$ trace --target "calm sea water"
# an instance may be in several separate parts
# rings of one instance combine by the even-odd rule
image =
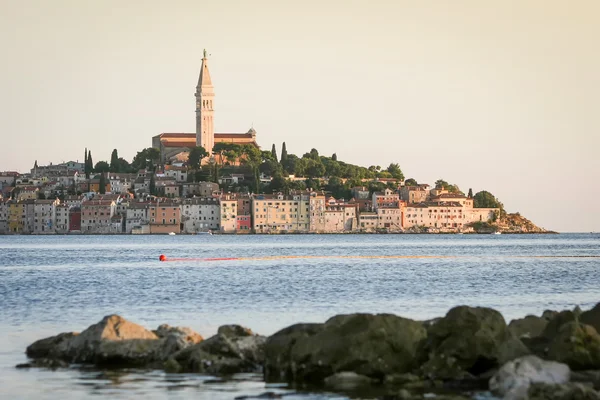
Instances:
[[[600,301],[600,258],[561,257],[566,256],[600,256],[600,234],[563,234],[559,235],[402,235],[190,236],[0,236],[0,398],[51,398],[72,399],[105,397],[116,398],[225,399],[271,391],[287,392],[284,387],[264,385],[259,376],[242,375],[228,382],[217,382],[213,377],[190,374],[166,375],[161,372],[133,371],[119,374],[75,369],[58,371],[16,370],[13,365],[27,361],[23,350],[34,340],[66,331],[80,331],[109,314],[116,313],[152,329],[163,323],[190,326],[208,338],[222,324],[239,323],[265,336],[296,322],[321,322],[336,314],[358,312],[386,312],[417,319],[426,319],[444,315],[452,306],[464,304],[497,308],[508,320],[531,313],[539,314],[545,309],[586,308]],[[160,254],[189,260],[158,262]],[[239,257],[239,260],[200,261],[210,257]],[[318,398],[325,395],[305,394],[286,398]],[[428,256],[424,258],[408,258],[403,256]],[[300,256],[296,258],[275,258],[281,256]],[[372,256],[392,256],[388,258],[368,258]]]

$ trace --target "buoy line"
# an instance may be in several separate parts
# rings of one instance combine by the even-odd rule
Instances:
[[[292,259],[384,259],[450,259],[459,258],[463,259],[468,258],[556,258],[600,258],[600,255],[533,255],[529,256],[525,255],[517,256],[493,255],[485,256],[463,256],[441,255],[293,255],[250,257],[224,257],[202,258],[185,257],[171,258],[167,258],[163,253],[159,257],[159,261],[163,262],[192,261],[201,262],[224,261],[254,261],[269,260]]]

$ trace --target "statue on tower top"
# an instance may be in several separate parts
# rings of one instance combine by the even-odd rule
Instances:
[[[205,48],[203,51],[204,58],[206,59],[207,57],[207,51]]]

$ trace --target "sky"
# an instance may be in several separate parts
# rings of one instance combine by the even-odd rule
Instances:
[[[195,132],[194,94],[204,47],[208,50],[211,75],[215,89],[215,132],[241,132],[256,128],[258,144],[266,150],[286,142],[288,152],[300,155],[316,147],[322,155],[337,154],[339,160],[366,166],[399,163],[407,178],[430,184],[441,178],[466,190],[488,190],[501,200],[508,212],[518,212],[544,228],[564,232],[600,231],[600,99],[599,2],[595,0],[490,0],[416,1],[394,0],[253,0],[92,1],[70,0],[0,0],[0,170],[28,171],[36,159],[40,165],[83,159],[85,148],[91,149],[94,161],[108,160],[114,147],[128,161],[141,149],[151,146],[151,137],[163,132]]]

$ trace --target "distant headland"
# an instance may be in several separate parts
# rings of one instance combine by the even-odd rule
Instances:
[[[252,126],[246,133],[214,133],[215,92],[208,66],[207,52],[204,51],[195,97],[196,133],[162,133],[152,138],[152,146],[139,151],[131,162],[119,157],[117,148],[113,150],[110,161],[93,162],[91,150],[85,149],[83,162],[75,161],[39,166],[36,160],[28,174],[10,171],[0,173],[0,234],[60,234],[73,233],[96,234],[190,234],[206,232],[227,233],[549,233],[518,214],[508,214],[499,200],[487,190],[464,193],[458,186],[439,179],[432,186],[404,176],[399,164],[393,162],[385,168],[376,165],[364,167],[343,162],[334,154],[324,157],[314,148],[300,157],[288,152],[284,141],[279,156],[274,143],[269,152],[258,145],[256,132]]]

